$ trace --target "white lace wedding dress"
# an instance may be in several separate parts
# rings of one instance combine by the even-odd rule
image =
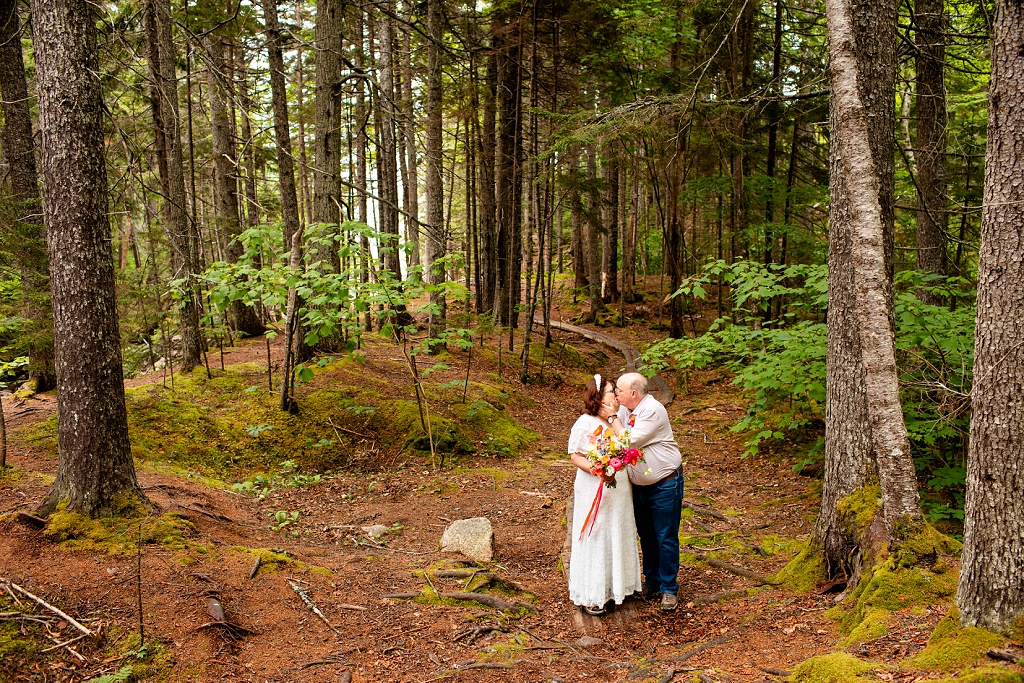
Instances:
[[[625,471],[616,473],[616,487],[606,487],[592,531],[585,532],[580,540],[580,532],[599,487],[604,485],[600,478],[577,469],[574,490],[572,545],[569,572],[569,597],[574,604],[585,606],[600,606],[612,600],[620,605],[625,597],[641,589],[641,572],[632,502],[631,486]],[[568,453],[585,453],[589,444],[588,436],[600,425],[606,424],[600,418],[584,414],[577,421],[572,428],[568,444]]]

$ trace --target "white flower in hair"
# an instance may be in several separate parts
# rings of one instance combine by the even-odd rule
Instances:
[[[599,393],[602,387],[601,376],[600,374],[595,374],[594,376],[595,386]]]

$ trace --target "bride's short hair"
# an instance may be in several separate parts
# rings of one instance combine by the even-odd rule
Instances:
[[[597,416],[600,410],[605,387],[613,382],[609,379],[602,378],[602,386],[598,389],[595,379],[592,378],[586,385],[583,396],[584,406],[584,412],[589,415]]]

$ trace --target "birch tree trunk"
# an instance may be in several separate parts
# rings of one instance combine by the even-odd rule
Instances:
[[[891,318],[891,290],[885,255],[885,233],[867,121],[868,113],[858,89],[857,44],[848,0],[826,0],[826,11],[829,39],[830,77],[834,115],[832,137],[837,143],[838,168],[848,196],[854,281],[856,297],[855,316],[859,327],[866,402],[882,495],[883,514],[890,547],[897,546],[903,534],[922,524],[915,473],[898,393],[893,326]]]
[[[876,472],[866,395],[855,291],[851,201],[837,136],[830,137],[830,198],[828,274],[825,465],[821,510],[814,529],[813,542],[821,547],[829,577],[856,573],[857,550],[862,540],[837,517],[837,505],[844,498],[865,485]],[[885,254],[891,254],[894,180],[893,174],[896,2],[874,3],[869,0],[850,0],[856,44],[855,54],[861,103],[870,115],[868,125],[876,183],[875,189],[882,214]],[[832,131],[839,126],[834,106],[830,113]],[[890,260],[887,255],[886,265],[891,277]]]
[[[112,514],[144,498],[136,480],[128,433],[113,261],[108,214],[108,189],[104,150],[103,112],[96,30],[97,17],[86,0],[38,0],[32,3],[41,141],[41,163],[45,189],[44,213],[50,262],[57,386],[59,463],[55,482],[38,510],[47,515],[61,502],[67,502],[67,509],[89,515]]]
[[[1021,167],[1024,162],[1024,53],[1020,49],[1024,26],[1024,5],[1014,0],[1000,0],[996,5],[993,41],[983,213],[979,259],[978,299],[964,543],[957,603],[965,625],[975,625],[1006,633],[1018,641],[1024,639],[1024,510],[1020,504],[1024,485],[1024,275],[1024,186],[1021,182]]]

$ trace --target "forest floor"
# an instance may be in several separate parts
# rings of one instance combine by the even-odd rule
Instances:
[[[679,611],[664,615],[655,603],[634,603],[628,619],[604,618],[581,633],[573,616],[559,555],[566,537],[565,508],[575,472],[564,453],[569,428],[578,415],[582,385],[594,370],[612,377],[623,371],[624,360],[610,348],[558,332],[542,380],[521,385],[507,353],[499,375],[493,337],[474,354],[469,385],[499,390],[501,412],[537,434],[536,443],[515,457],[479,438],[484,454],[462,454],[440,469],[431,465],[430,454],[388,442],[351,402],[346,423],[324,418],[304,398],[319,389],[356,397],[369,385],[386,402],[413,401],[412,383],[400,348],[383,339],[366,341],[364,362],[328,364],[298,395],[300,421],[315,422],[322,438],[346,443],[347,455],[315,479],[308,458],[284,468],[291,478],[255,478],[256,466],[212,468],[196,461],[161,460],[161,444],[135,444],[139,480],[159,514],[174,513],[187,520],[135,553],[132,528],[110,526],[111,537],[79,531],[56,537],[13,521],[0,522],[0,575],[79,620],[101,636],[42,651],[78,634],[18,593],[0,590],[0,612],[23,609],[43,616],[0,634],[0,679],[15,681],[87,680],[121,671],[168,681],[621,681],[697,680],[707,682],[779,680],[804,659],[838,650],[838,625],[822,613],[833,605],[834,594],[798,594],[727,569],[768,577],[785,566],[808,537],[816,514],[818,481],[794,474],[792,457],[776,454],[742,457],[742,439],[728,430],[745,410],[743,398],[720,370],[691,373],[684,388],[667,375],[677,394],[668,410],[684,459],[687,500],[681,532],[684,545]],[[56,474],[55,448],[43,429],[51,420],[54,397],[43,395],[19,404],[7,397],[11,469],[0,478],[0,513],[32,510]],[[534,606],[503,611],[482,604],[433,596],[466,590],[476,577],[444,578],[436,570],[459,568],[461,557],[438,551],[439,536],[452,520],[486,516],[494,527],[495,560],[481,568],[499,577],[489,595]],[[849,649],[870,664],[864,676],[887,682],[941,679],[944,674],[895,665],[926,646],[930,632],[949,609],[948,602],[898,613],[887,635]],[[266,388],[264,339],[258,338],[225,352],[225,371],[211,354],[214,376],[227,376],[246,389],[229,395],[230,402],[273,401]],[[189,386],[179,377],[174,391],[161,372],[128,382],[145,396],[130,399],[133,441],[143,428],[145,400],[167,400],[205,382],[205,370],[196,370]],[[601,331],[638,347],[659,337],[640,307],[631,326]],[[468,353],[454,349],[429,381],[454,387],[465,377]],[[207,609],[210,597],[218,598],[235,629],[214,625]],[[191,413],[165,413],[164,435],[190,426]],[[231,482],[267,483],[263,497],[230,489]],[[285,428],[262,425],[246,437],[257,442]],[[146,648],[139,649],[138,596],[141,592]],[[182,395],[182,405],[207,401],[205,390]],[[372,538],[361,527],[378,524],[389,528],[387,534]],[[315,615],[296,589],[302,589],[324,616]],[[417,593],[417,600],[384,596]],[[271,361],[281,356],[278,336]],[[263,566],[250,578],[257,555]]]

